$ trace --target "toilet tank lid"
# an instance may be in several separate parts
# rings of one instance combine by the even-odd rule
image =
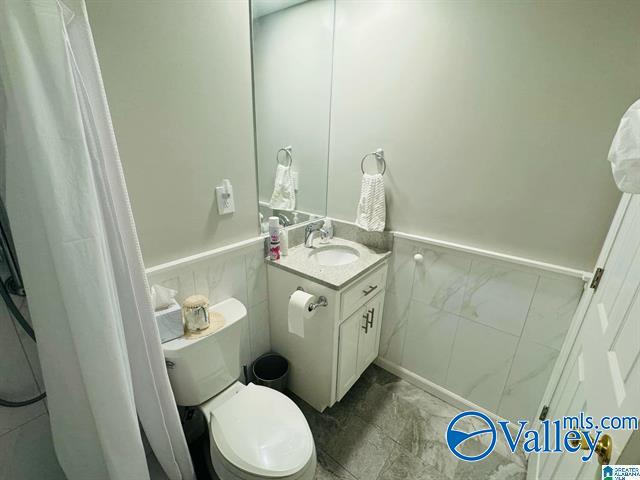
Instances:
[[[209,312],[215,312],[221,314],[225,319],[225,325],[219,330],[210,335],[196,338],[181,337],[162,344],[163,351],[167,352],[176,351],[204,340],[227,328],[234,323],[246,317],[247,310],[243,303],[233,297],[209,307]]]

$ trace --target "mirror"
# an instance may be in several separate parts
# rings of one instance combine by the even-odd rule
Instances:
[[[335,0],[252,0],[252,36],[257,158],[258,192],[261,231],[266,232],[269,216],[279,216],[281,225],[288,226],[326,216],[332,61]]]

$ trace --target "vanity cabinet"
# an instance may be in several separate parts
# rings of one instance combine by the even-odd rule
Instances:
[[[286,271],[273,265],[268,265],[270,322],[272,350],[285,356],[290,361],[289,380],[289,389],[320,412],[341,400],[365,370],[377,357],[379,348],[381,323],[384,304],[387,268],[386,259],[347,283],[343,288],[336,289],[315,281],[311,278]],[[307,292],[327,297],[327,306],[318,308],[315,315],[305,321],[303,338],[288,332],[288,307],[289,297],[299,287]]]
[[[384,289],[375,295],[372,299],[341,323],[339,327],[338,355],[337,393],[336,400],[339,401],[349,390],[368,366],[374,361],[378,354],[380,337],[380,326],[384,301]]]

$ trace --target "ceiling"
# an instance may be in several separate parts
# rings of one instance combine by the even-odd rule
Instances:
[[[302,3],[308,0],[252,0],[252,14],[253,18],[258,18],[272,13],[277,11],[282,10],[301,3]]]

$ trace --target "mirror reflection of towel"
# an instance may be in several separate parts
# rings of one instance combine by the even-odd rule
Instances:
[[[365,230],[370,231],[383,231],[385,227],[386,217],[386,208],[383,175],[378,173],[373,175],[364,173],[362,178],[361,189],[361,195],[357,210],[356,224]]]
[[[275,177],[274,187],[270,203],[271,209],[288,210],[290,211],[295,209],[296,197],[291,167],[278,164],[277,167]]]

